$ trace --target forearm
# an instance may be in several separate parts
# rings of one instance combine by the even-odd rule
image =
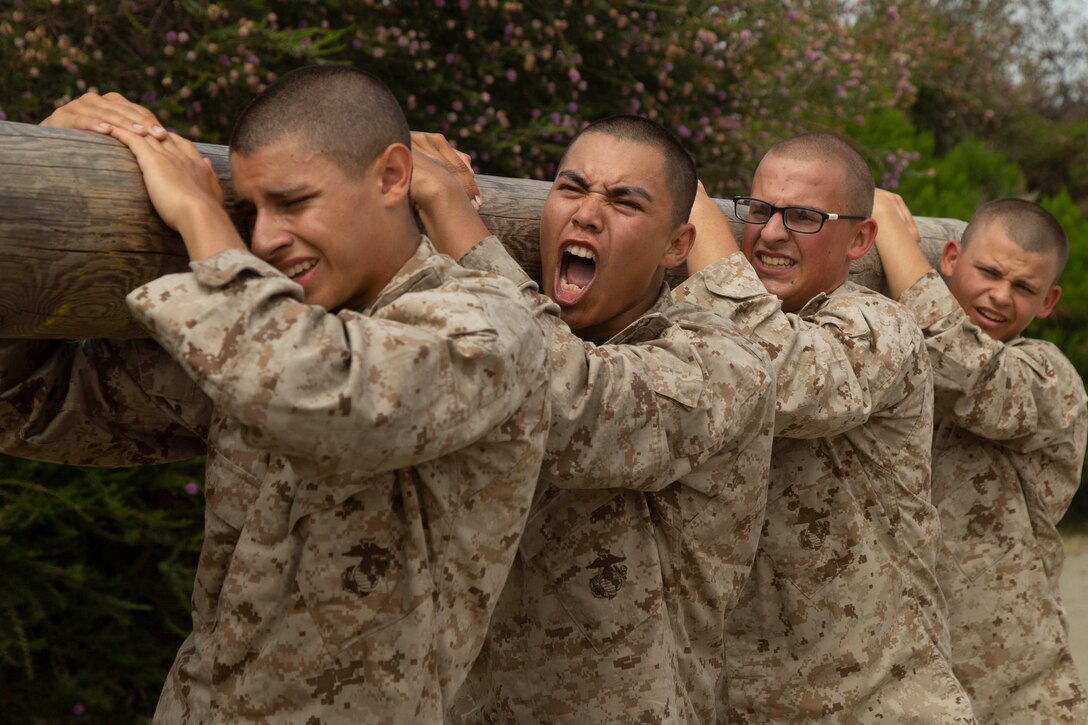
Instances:
[[[425,200],[416,200],[417,209],[427,234],[438,250],[451,257],[459,260],[481,240],[491,234],[462,190],[458,185],[441,193],[433,194]]]
[[[896,300],[932,268],[921,247],[920,238],[914,219],[902,198],[895,194],[878,188],[875,193],[873,216],[877,223],[876,246],[890,294]]]
[[[300,287],[257,260],[227,253],[194,268],[194,274],[167,276],[135,291],[128,299],[134,312],[193,377],[222,413],[240,421],[251,445],[310,460],[321,470],[377,473],[436,458],[469,443],[510,415],[524,396],[543,383],[544,356],[539,332],[526,309],[484,288],[494,280],[472,281],[472,290],[408,294],[371,315],[345,311],[335,315],[302,302]]]
[[[191,260],[196,261],[205,259],[228,249],[246,250],[246,246],[233,223],[222,206],[194,206],[186,215],[183,222],[179,223],[178,230],[185,244]]]
[[[689,220],[696,227],[696,237],[695,242],[687,258],[687,268],[690,275],[701,271],[714,262],[738,251],[739,248],[733,236],[729,220],[700,184]]]

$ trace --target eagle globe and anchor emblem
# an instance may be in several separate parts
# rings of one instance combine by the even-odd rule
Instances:
[[[376,587],[379,581],[390,569],[394,563],[394,558],[390,549],[382,546],[369,539],[365,539],[347,551],[347,555],[360,557],[358,563],[348,567],[342,572],[342,583],[345,589],[364,597],[371,593]]]
[[[601,553],[586,569],[600,569],[590,580],[590,590],[594,597],[601,599],[611,599],[615,597],[626,580],[628,568],[624,563],[627,557],[617,556],[609,552]]]

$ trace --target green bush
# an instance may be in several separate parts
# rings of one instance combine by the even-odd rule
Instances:
[[[151,713],[176,650],[191,628],[189,603],[203,523],[201,486],[202,462],[118,470],[69,468],[0,457],[0,566],[6,584],[0,592],[0,708],[5,722],[50,722],[82,714],[84,720],[118,723]]]

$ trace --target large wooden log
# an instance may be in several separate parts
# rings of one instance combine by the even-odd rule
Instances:
[[[148,200],[137,164],[128,150],[111,138],[87,132],[63,130],[0,121],[0,337],[45,338],[133,337],[147,334],[128,315],[123,296],[133,288],[160,275],[187,269],[187,256],[181,240],[159,220]],[[539,280],[538,221],[549,186],[546,182],[481,175],[477,178],[485,203],[480,212],[486,225],[503,241],[532,277]],[[918,224],[928,256],[934,261],[944,241],[960,235],[964,224],[956,220],[918,218]],[[233,195],[225,146],[198,144],[202,153],[209,157],[224,186],[228,207],[232,207]],[[877,290],[884,286],[879,260],[874,251],[855,264],[851,278]],[[669,278],[674,285],[684,278],[682,269]],[[723,209],[731,213],[731,201],[718,200]]]

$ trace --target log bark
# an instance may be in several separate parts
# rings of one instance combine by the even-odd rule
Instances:
[[[187,255],[181,239],[160,221],[147,196],[137,164],[129,151],[115,140],[94,133],[56,129],[0,121],[0,337],[41,338],[140,337],[147,333],[130,319],[124,300],[125,293],[160,275],[187,270]],[[538,222],[549,187],[548,182],[480,175],[477,179],[484,201],[480,216],[534,279],[539,279]],[[964,221],[918,217],[917,221],[927,255],[935,262],[946,239],[959,237]],[[200,151],[209,157],[224,187],[228,210],[233,209],[233,194],[226,146],[198,144]],[[883,274],[875,250],[854,264],[851,279],[884,292]],[[673,285],[683,280],[683,269],[669,276]],[[718,199],[719,204],[731,217],[731,201]],[[734,222],[735,234],[742,224]]]

